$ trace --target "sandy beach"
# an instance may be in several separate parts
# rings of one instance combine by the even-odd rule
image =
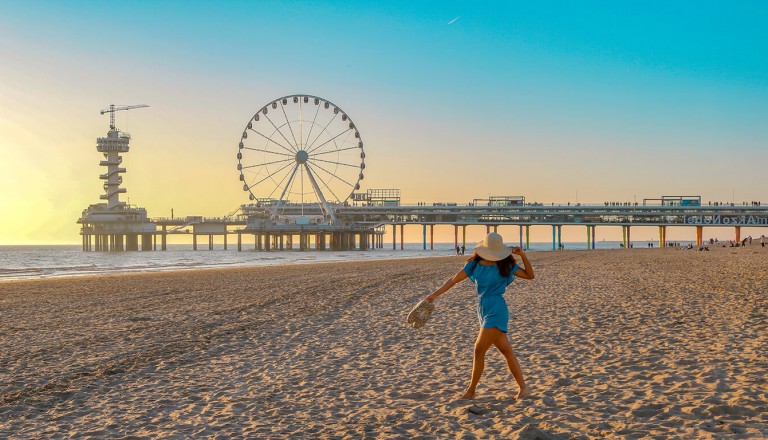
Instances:
[[[757,244],[744,248],[713,248],[711,252],[653,249],[530,253],[537,279],[515,281],[506,294],[511,317],[509,336],[534,396],[514,401],[517,388],[499,352],[490,351],[475,401],[455,401],[467,385],[477,325],[473,285],[466,281],[439,299],[430,323],[418,331],[406,325],[405,316],[418,301],[462,267],[462,257],[194,271],[0,283],[0,437],[17,438],[97,437],[124,438],[192,437],[315,438],[767,438],[768,431],[768,249]]]

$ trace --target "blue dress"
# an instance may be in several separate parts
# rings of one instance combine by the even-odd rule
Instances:
[[[478,296],[477,310],[478,318],[481,328],[491,328],[495,327],[506,333],[508,329],[509,314],[506,302],[503,297],[506,288],[515,278],[514,273],[520,268],[516,263],[506,278],[501,276],[496,265],[484,265],[474,261],[469,261],[464,267],[464,271],[472,282],[476,284]]]

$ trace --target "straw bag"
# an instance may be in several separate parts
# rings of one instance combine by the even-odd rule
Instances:
[[[428,320],[435,308],[434,304],[426,300],[422,300],[409,313],[407,318],[407,322],[413,327],[418,329],[424,326]]]

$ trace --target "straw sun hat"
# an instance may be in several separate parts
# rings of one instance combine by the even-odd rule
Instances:
[[[511,250],[508,246],[504,245],[503,239],[501,235],[492,231],[479,243],[475,246],[474,251],[482,258],[489,261],[500,261],[511,255]]]

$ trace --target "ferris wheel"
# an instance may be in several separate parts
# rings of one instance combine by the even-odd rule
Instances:
[[[365,157],[361,135],[349,116],[339,107],[326,99],[309,95],[289,95],[270,102],[257,111],[248,122],[242,134],[237,153],[239,177],[250,199],[271,210],[271,219],[291,215],[309,215],[320,211],[325,217],[336,220],[330,205],[344,203],[360,185],[364,177]]]

